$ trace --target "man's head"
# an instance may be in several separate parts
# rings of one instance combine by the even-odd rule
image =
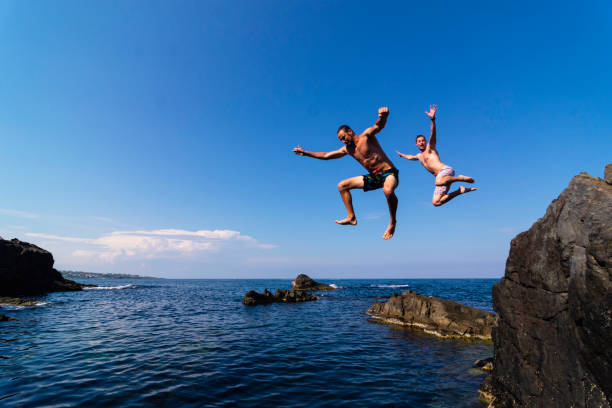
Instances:
[[[416,145],[422,153],[426,148],[427,144],[427,142],[426,137],[422,135],[418,135],[415,140],[415,143]]]
[[[338,139],[342,141],[345,145],[353,145],[354,143],[354,138],[355,134],[351,128],[347,125],[343,125],[338,128],[337,135]]]

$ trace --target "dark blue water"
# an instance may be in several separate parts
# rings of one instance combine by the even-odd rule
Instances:
[[[422,294],[451,299],[491,312],[491,288],[495,280],[319,280],[339,285],[342,289],[324,293],[324,298],[313,302],[247,307],[240,303],[247,290],[290,288],[290,280],[144,280],[86,280],[104,286],[135,285],[122,289],[96,290],[52,294],[39,298],[45,305],[17,309],[4,307],[1,311],[19,319],[0,324],[0,406],[90,407],[203,406],[361,407],[386,406],[426,407],[478,407],[477,389],[485,374],[471,368],[475,359],[492,356],[492,343],[444,340],[407,329],[371,322],[365,313],[378,296],[387,296],[410,288]]]

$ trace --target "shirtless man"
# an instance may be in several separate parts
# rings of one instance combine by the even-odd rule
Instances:
[[[312,152],[303,150],[299,145],[292,150],[298,155],[311,157],[322,160],[337,159],[349,154],[368,170],[369,174],[345,179],[337,185],[348,214],[346,218],[334,221],[341,225],[356,225],[357,222],[352,203],[351,189],[362,189],[366,191],[375,190],[382,187],[387,200],[390,214],[390,222],[383,236],[386,241],[393,236],[396,225],[396,215],[398,200],[394,192],[399,182],[398,171],[382,149],[375,135],[383,129],[386,123],[389,112],[388,107],[381,107],[378,111],[378,119],[374,125],[365,130],[362,134],[358,135],[347,125],[341,125],[337,132],[337,137],[346,145],[337,150],[329,152]]]
[[[426,169],[435,176],[435,188],[432,203],[435,206],[440,206],[451,200],[458,195],[477,190],[476,188],[468,188],[461,186],[456,190],[448,194],[448,192],[452,183],[457,181],[471,183],[475,182],[473,178],[461,175],[456,176],[453,168],[442,163],[436,148],[436,133],[435,116],[437,109],[436,105],[432,105],[429,112],[425,112],[431,120],[431,136],[428,144],[423,134],[416,137],[416,145],[421,152],[416,155],[403,154],[397,151],[400,157],[414,161],[419,160]]]

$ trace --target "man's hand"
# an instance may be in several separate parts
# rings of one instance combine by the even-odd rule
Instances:
[[[388,107],[380,107],[378,111],[379,117],[385,117],[389,115],[389,111]]]
[[[302,156],[304,155],[304,151],[299,144],[298,147],[294,148],[293,151],[298,155]]]
[[[430,106],[430,110],[429,112],[425,112],[427,116],[429,116],[431,120],[435,120],[435,115],[437,111],[437,107],[435,104]]]

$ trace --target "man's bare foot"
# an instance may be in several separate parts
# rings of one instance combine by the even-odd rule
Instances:
[[[335,220],[336,223],[342,225],[356,225],[357,223],[357,221],[355,217],[346,217],[345,219],[339,220]]]
[[[473,183],[474,181],[475,180],[471,177],[466,176],[462,175],[460,175],[457,177],[461,179],[459,181],[467,182],[468,183]]]
[[[462,186],[459,187],[460,194],[462,194],[473,191],[477,190],[477,188],[469,188]]]
[[[385,232],[383,236],[383,239],[387,240],[393,237],[395,229],[395,224],[390,224]]]

